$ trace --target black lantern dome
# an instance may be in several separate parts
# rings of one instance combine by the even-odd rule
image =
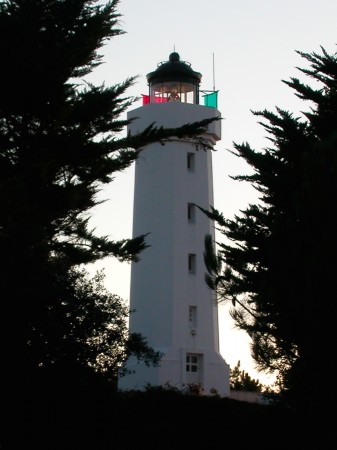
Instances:
[[[193,71],[189,63],[180,60],[180,55],[176,52],[174,52],[169,55],[169,60],[165,62],[159,63],[156,70],[147,74],[147,79],[149,86],[151,103],[158,102],[168,102],[175,101],[189,103],[199,103],[199,87],[202,75],[198,72]]]

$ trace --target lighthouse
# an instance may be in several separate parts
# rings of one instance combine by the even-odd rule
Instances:
[[[169,386],[182,390],[197,386],[207,395],[217,393],[221,396],[229,396],[229,367],[219,352],[219,337],[218,308],[214,292],[205,284],[205,268],[203,256],[205,234],[214,237],[214,224],[197,206],[208,209],[213,202],[212,150],[198,148],[194,139],[172,139],[163,143],[152,143],[142,150],[135,166],[133,226],[133,237],[148,234],[146,240],[149,246],[140,254],[140,261],[131,264],[130,314],[129,333],[142,333],[151,347],[162,355],[159,365],[155,368],[131,358],[127,366],[131,373],[119,379],[119,390],[143,390],[149,386]],[[208,106],[199,104],[201,74],[193,70],[190,64],[181,60],[178,53],[172,52],[168,60],[158,64],[156,70],[147,74],[149,93],[143,97],[143,105],[129,112],[127,118],[132,120],[127,129],[133,135],[138,133],[154,122],[157,127],[173,128],[210,118],[221,117],[214,101],[215,91],[206,97]],[[207,140],[212,149],[221,138],[221,120],[216,120],[208,126],[207,131],[202,137]]]

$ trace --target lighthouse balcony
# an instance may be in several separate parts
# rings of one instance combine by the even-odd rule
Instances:
[[[169,91],[168,89],[156,92],[151,95],[142,95],[142,102],[143,106],[152,103],[166,103],[175,102],[195,104],[201,104],[195,100],[193,92],[186,92],[176,89]],[[213,108],[217,108],[218,104],[218,91],[201,91],[202,95],[202,105]]]

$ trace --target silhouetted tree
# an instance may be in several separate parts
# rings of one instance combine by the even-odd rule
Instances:
[[[112,255],[122,261],[136,261],[140,252],[146,247],[145,236],[115,241],[106,236],[98,236],[88,226],[91,209],[98,204],[97,195],[103,185],[111,182],[115,173],[124,170],[134,161],[145,144],[174,136],[200,136],[211,119],[174,130],[157,129],[153,125],[137,136],[118,137],[128,123],[122,115],[135,99],[125,96],[125,92],[135,81],[134,76],[115,86],[95,85],[85,82],[85,78],[101,63],[102,57],[98,52],[109,39],[124,32],[118,27],[117,0],[102,3],[84,0],[35,0],[0,0],[0,51],[2,58],[0,69],[0,199],[1,205],[0,230],[1,278],[3,313],[9,326],[3,340],[7,346],[4,365],[9,373],[9,380],[27,378],[23,372],[44,365],[47,360],[55,357],[53,328],[66,326],[61,315],[52,316],[64,301],[70,309],[84,308],[77,302],[90,302],[91,298],[74,298],[74,278],[68,273],[75,267]],[[207,142],[195,137],[197,143],[207,146]]]
[[[53,304],[48,303],[48,308],[44,316],[45,320],[45,326],[48,330],[48,340],[40,353],[44,356],[41,360],[40,367],[42,373],[51,373],[54,368],[59,377],[62,370],[67,369],[67,378],[76,365],[75,374],[82,368],[84,374],[88,372],[87,368],[91,368],[95,372],[105,376],[109,380],[116,380],[117,375],[125,372],[124,363],[131,354],[135,355],[144,360],[146,364],[158,364],[161,355],[148,347],[146,339],[141,335],[134,333],[129,335],[127,321],[129,314],[129,309],[125,302],[118,296],[110,293],[104,286],[104,271],[98,272],[91,280],[84,269],[71,269],[64,278],[58,275],[57,290],[59,296]],[[34,345],[39,345],[40,340],[36,338]]]
[[[208,271],[206,278],[209,285],[218,292],[219,300],[232,302],[231,314],[238,328],[246,331],[252,339],[252,355],[259,369],[278,374],[278,382],[284,394],[288,395],[293,405],[319,402],[323,398],[319,381],[323,361],[333,360],[336,355],[336,331],[334,310],[336,301],[335,280],[337,269],[337,242],[335,212],[337,197],[337,54],[329,54],[321,47],[321,54],[297,52],[310,63],[310,69],[298,69],[317,84],[307,85],[295,78],[285,82],[300,99],[309,102],[310,108],[302,117],[296,117],[290,112],[277,108],[276,113],[265,111],[253,113],[262,119],[262,125],[268,133],[271,146],[260,151],[253,150],[247,143],[235,144],[233,153],[242,158],[253,168],[253,175],[233,176],[237,180],[250,182],[260,194],[259,203],[250,205],[232,220],[228,220],[217,210],[212,208],[208,215],[214,219],[224,238],[218,245],[218,254],[214,253],[214,244],[208,235],[205,242],[205,260]]]
[[[230,388],[234,390],[238,390],[254,392],[261,392],[264,390],[264,386],[258,380],[251,378],[249,374],[243,370],[241,370],[241,364],[239,360],[235,367],[230,370]]]

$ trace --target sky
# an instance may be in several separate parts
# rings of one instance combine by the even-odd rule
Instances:
[[[266,109],[275,113],[277,107],[291,112],[297,117],[302,117],[301,111],[309,111],[310,105],[297,98],[293,91],[282,81],[295,77],[308,84],[310,80],[296,68],[309,68],[308,62],[295,52],[320,53],[321,46],[330,53],[336,53],[337,36],[336,32],[337,0],[166,0],[120,0],[117,10],[121,15],[119,25],[125,33],[108,41],[101,51],[103,62],[91,76],[89,80],[97,84],[115,85],[132,76],[138,76],[136,82],[127,92],[128,96],[137,97],[148,93],[146,74],[155,70],[160,62],[167,61],[173,51],[178,52],[181,60],[189,62],[193,70],[202,73],[200,90],[218,90],[218,106],[222,119],[222,139],[216,144],[213,159],[214,207],[223,213],[226,218],[232,218],[251,203],[258,201],[258,194],[249,184],[232,180],[230,176],[248,174],[252,170],[239,158],[230,153],[234,142],[240,144],[247,141],[257,151],[270,146],[266,132],[252,112]],[[91,224],[99,235],[107,235],[116,240],[132,237],[132,219],[134,176],[134,165],[123,172],[116,174],[115,179],[100,192],[99,198],[106,201],[92,211]],[[257,372],[250,354],[248,335],[235,329],[228,312],[228,306],[219,304],[220,352],[232,369],[240,359],[241,368],[265,384],[272,384],[274,378]],[[128,302],[130,286],[130,263],[120,263],[111,257],[91,266],[90,271],[104,269],[107,289]],[[142,104],[139,99],[130,109],[138,108]]]

